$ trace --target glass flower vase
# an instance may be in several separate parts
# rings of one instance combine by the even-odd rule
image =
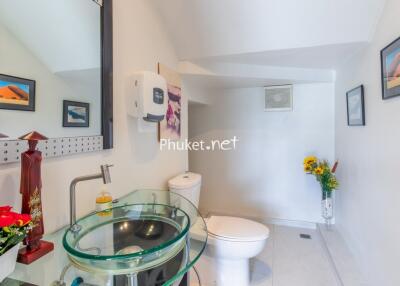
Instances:
[[[325,224],[328,226],[330,226],[332,224],[332,220],[334,216],[334,207],[333,192],[332,190],[326,191],[328,190],[323,190],[322,192],[321,211],[322,216],[325,220]]]

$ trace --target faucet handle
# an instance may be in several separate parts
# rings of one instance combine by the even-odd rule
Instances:
[[[111,165],[105,164],[107,165],[101,165],[101,170],[103,181],[104,184],[108,184],[111,183],[111,178],[109,170],[109,168],[114,166],[115,165]]]
[[[101,165],[101,169],[104,170],[102,169],[107,169],[115,166],[113,165],[115,164],[103,164],[105,165]]]

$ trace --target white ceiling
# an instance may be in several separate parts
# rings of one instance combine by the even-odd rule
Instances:
[[[349,43],[321,46],[302,48],[279,50],[275,50],[260,52],[218,56],[193,61],[202,64],[206,64],[211,62],[230,63],[272,66],[294,67],[301,68],[324,69],[333,69],[347,60],[362,49],[368,46],[368,42],[358,42],[356,43]]]
[[[100,7],[91,0],[36,0],[32,1],[22,0],[0,0],[0,24],[3,25],[43,63],[53,72],[59,72],[63,71],[92,69],[100,67]]]
[[[243,87],[285,83],[312,82],[311,74],[315,76],[315,82],[321,82],[321,70],[334,71],[336,67],[367,46],[374,33],[386,0],[212,0],[150,0],[162,18],[173,42],[180,60],[192,64],[193,69],[180,71],[190,84],[206,87]],[[276,67],[286,68],[294,76],[288,77]],[[259,66],[270,67],[265,74]],[[256,77],[253,76],[255,69],[259,70]],[[304,70],[292,70],[297,67]],[[235,71],[232,75],[232,64]],[[238,75],[237,70],[243,71]],[[252,64],[255,68],[249,68]]]
[[[158,11],[163,20],[173,42],[180,60],[203,66],[219,64],[230,64],[244,65],[246,70],[248,65],[333,70],[347,59],[367,46],[374,33],[385,4],[385,0],[211,0],[149,0]],[[227,77],[223,74],[206,75],[202,80],[191,74],[187,75],[188,80],[196,84],[207,84],[211,86],[245,86],[253,84],[259,85],[270,82],[272,78],[276,82],[287,81],[287,79],[268,75],[263,79],[255,79],[250,76]],[[292,84],[297,79],[291,79]]]
[[[179,65],[179,71],[182,75],[185,83],[201,88],[230,88],[253,87],[259,87],[271,85],[291,84],[302,83],[320,83],[333,82],[335,78],[334,71],[323,69],[295,68],[291,67],[255,65],[230,63],[221,63],[209,62],[200,64],[186,61],[181,61]]]
[[[300,83],[305,83],[301,81],[291,81],[279,79],[275,80],[276,79],[251,78],[247,77],[245,78],[241,77],[221,76],[209,76],[205,75],[201,76],[195,75],[183,75],[183,79],[185,83],[197,88],[214,90],[215,89],[245,88],[252,87],[259,87],[275,85],[282,85]]]
[[[248,65],[281,67],[291,67],[309,69],[333,69],[368,44],[384,6],[386,0],[199,0],[147,0],[157,9],[176,48],[180,60],[188,60],[200,65],[211,65],[216,63],[246,65],[244,70],[248,70]],[[99,68],[100,53],[99,8],[90,0],[0,0],[0,21],[43,62],[54,72]],[[254,79],[251,75],[229,76],[222,72],[213,80],[216,85],[247,85],[253,82],[259,85],[272,79],[277,82],[289,80],[268,74],[263,78]]]

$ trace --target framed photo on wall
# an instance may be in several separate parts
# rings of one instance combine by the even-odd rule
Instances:
[[[386,47],[381,51],[381,59],[382,81],[382,97],[384,100],[390,98],[395,97],[400,95],[400,38],[399,38],[393,42]]]
[[[167,109],[165,114],[165,118],[158,125],[158,137],[159,141],[162,139],[167,139],[171,140],[176,141],[180,140],[181,136],[182,116],[181,118],[182,102],[183,95],[182,92],[182,80],[180,74],[176,71],[158,62],[158,74],[162,76],[166,79],[167,83],[168,94],[167,103]]]
[[[65,100],[63,102],[63,127],[89,127],[89,116],[90,112],[89,107],[89,103],[78,102]]]
[[[35,111],[35,82],[36,81],[7,75],[0,74],[0,109],[16,110],[27,111]]]
[[[347,116],[348,126],[365,126],[365,112],[364,93],[364,89],[363,85],[361,85],[351,90],[346,93],[347,105]]]

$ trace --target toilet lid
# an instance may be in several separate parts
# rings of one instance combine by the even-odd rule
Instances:
[[[184,189],[182,190],[188,189],[201,183],[201,175],[195,173],[189,172],[184,173],[173,178],[168,181],[168,184],[170,188],[179,189]]]
[[[267,227],[260,223],[245,219],[241,218],[224,216],[211,216],[207,221],[207,225],[208,233],[214,236],[224,239],[239,241],[255,241],[264,240],[269,237],[269,230]]]

